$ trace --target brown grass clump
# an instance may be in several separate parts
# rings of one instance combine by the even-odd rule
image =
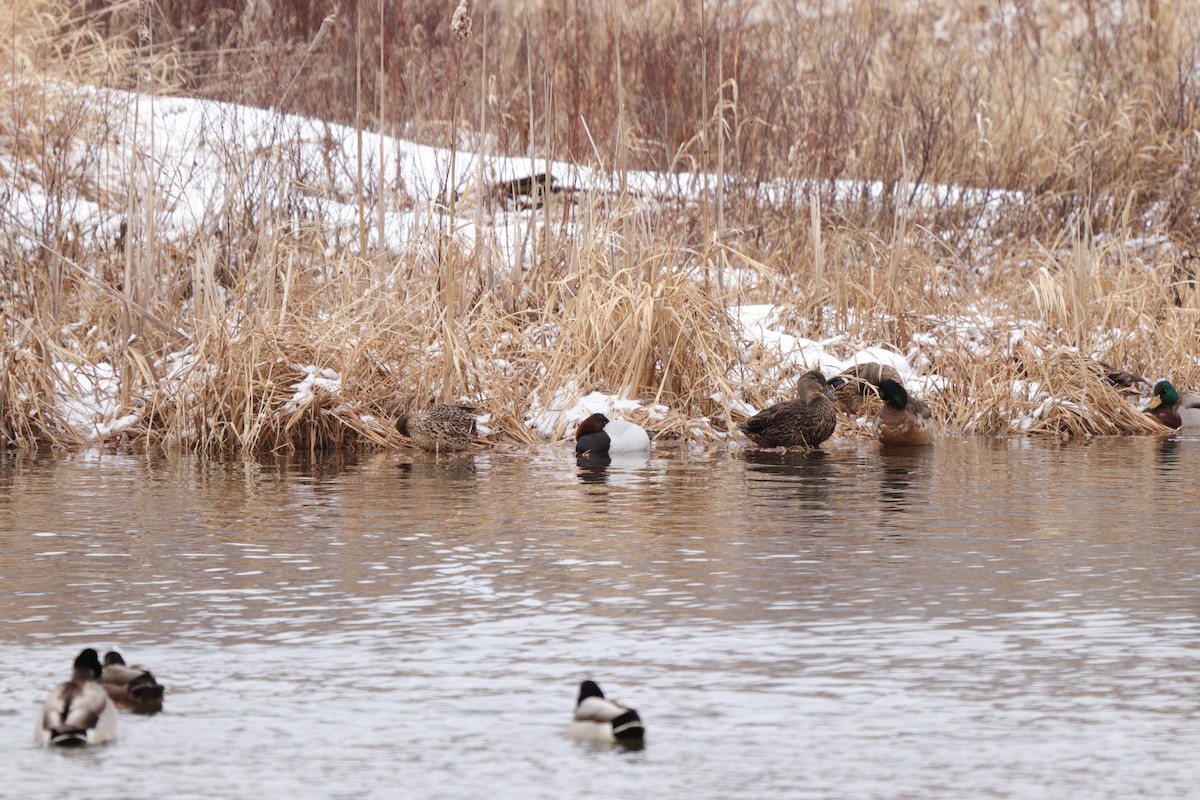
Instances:
[[[1186,4],[1027,3],[1005,8],[948,0],[902,6],[877,0],[809,6],[771,2],[609,4],[592,2],[443,4],[238,2],[81,3],[19,0],[1,17],[3,66],[0,237],[0,440],[23,447],[124,441],[215,453],[401,445],[394,416],[437,402],[468,400],[487,412],[494,439],[527,445],[539,439],[529,423],[595,390],[640,401],[628,414],[661,436],[721,437],[752,407],[778,400],[808,364],[802,355],[746,341],[729,308],[759,302],[777,306],[778,330],[817,341],[844,358],[869,345],[903,354],[918,373],[939,379],[917,389],[952,432],[1068,436],[1155,432],[1133,397],[1110,387],[1097,361],[1191,389],[1200,385],[1200,294],[1196,256],[1200,185],[1192,179],[1200,128],[1200,11]],[[265,140],[219,154],[224,204],[193,211],[143,131],[130,134],[129,119],[174,92],[231,100],[353,125],[352,148],[327,129],[318,162],[305,161],[297,132],[282,116]],[[505,212],[488,189],[510,179],[480,164],[471,179],[427,195],[384,174],[381,146],[364,145],[371,130],[421,139],[466,160],[464,149],[517,157],[536,175],[553,159],[591,168],[600,176]],[[387,238],[388,221],[404,211],[418,219],[407,242]],[[510,224],[520,245],[501,247],[492,224]],[[139,89],[134,100],[96,88]]]

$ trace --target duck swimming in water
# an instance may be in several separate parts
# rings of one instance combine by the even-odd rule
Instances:
[[[576,428],[576,454],[605,455],[628,453],[649,452],[652,447],[648,433],[641,427],[625,420],[611,420],[601,413],[594,413],[579,423]]]
[[[71,679],[56,686],[45,700],[44,707],[35,727],[35,742],[60,746],[77,746],[108,743],[116,738],[118,711],[97,680],[101,675],[102,669],[96,650],[89,648],[82,651],[74,662]]]
[[[882,379],[879,384],[879,393],[885,402],[875,418],[876,429],[881,443],[888,446],[922,446],[934,444],[935,430],[930,408],[926,403],[909,395],[903,385],[893,379]]]
[[[644,742],[645,728],[636,710],[630,708],[616,701],[607,699],[597,684],[591,680],[586,680],[581,683],[572,721],[568,727],[567,736],[570,740],[609,743],[617,742],[636,746]]]
[[[816,448],[833,434],[837,420],[837,410],[834,403],[835,397],[821,372],[814,370],[803,374],[797,382],[797,395],[796,399],[775,404],[754,415],[738,428],[756,444],[764,448],[799,446],[808,449]]]
[[[439,404],[428,409],[411,414],[403,414],[397,419],[396,426],[400,433],[412,439],[413,443],[422,449],[435,452],[456,451],[468,449],[476,429],[475,408],[471,406],[452,404]]]
[[[1146,412],[1168,428],[1200,429],[1200,395],[1193,393],[1179,393],[1170,381],[1162,380],[1154,386],[1153,397]]]
[[[156,681],[151,672],[144,667],[127,665],[123,657],[117,651],[109,651],[104,658],[104,664],[99,681],[100,685],[118,707],[131,709],[137,713],[153,713],[161,710],[164,691],[164,687]]]

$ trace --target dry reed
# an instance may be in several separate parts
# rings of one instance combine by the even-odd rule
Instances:
[[[41,191],[48,201],[32,211],[13,201],[1,213],[0,440],[22,447],[124,441],[215,453],[401,445],[389,422],[400,411],[462,398],[485,407],[496,439],[532,444],[531,411],[595,389],[641,400],[632,416],[663,436],[718,437],[745,409],[779,399],[799,368],[791,357],[748,344],[727,311],[736,304],[776,303],[786,327],[845,354],[868,344],[896,350],[943,383],[926,398],[952,432],[1072,436],[1154,432],[1155,427],[1095,369],[1095,358],[1188,388],[1200,385],[1200,302],[1194,253],[1200,188],[1190,177],[1200,133],[1200,12],[1186,5],[1148,4],[1118,15],[1105,5],[1024,4],[1003,18],[977,5],[946,0],[906,9],[867,0],[807,11],[787,2],[724,2],[697,12],[686,4],[508,3],[406,8],[391,19],[377,3],[335,16],[335,8],[286,1],[265,17],[259,4],[165,0],[155,6],[21,0],[0,21],[10,32],[0,51],[11,78],[0,92],[6,198]],[[227,202],[185,235],[165,231],[169,199],[157,188],[151,147],[109,137],[128,110],[82,85],[138,86],[147,94],[183,91],[354,123],[360,137],[356,165],[329,143],[322,176],[303,164],[284,128],[258,147],[226,154]],[[612,191],[549,198],[523,218],[527,244],[508,265],[482,234],[464,244],[454,219],[484,220],[485,187],[432,199],[427,235],[385,250],[384,208],[417,208],[418,200],[370,170],[361,140],[366,129],[402,132],[457,151],[466,140],[496,152],[602,166],[613,173]],[[356,175],[352,229],[329,220],[320,188],[336,174]],[[631,190],[629,169],[670,169],[679,186],[705,188],[647,200]],[[82,231],[76,209],[93,203],[112,224]],[[82,429],[73,409],[102,407],[100,429]]]

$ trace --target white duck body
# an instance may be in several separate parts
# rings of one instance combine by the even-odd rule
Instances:
[[[57,685],[47,698],[35,728],[35,741],[39,743],[66,746],[108,743],[116,738],[118,711],[96,679],[101,675],[101,667],[96,651],[89,648],[83,651],[75,661],[71,680]]]
[[[618,702],[605,698],[603,693],[595,682],[588,680],[582,682],[573,718],[567,729],[567,738],[574,741],[587,741],[601,743],[618,743],[637,746],[644,742],[645,729],[637,711]]]
[[[636,424],[625,420],[610,420],[602,414],[596,413],[580,422],[576,430],[576,454],[589,453],[595,455],[648,452],[652,449],[647,431]]]

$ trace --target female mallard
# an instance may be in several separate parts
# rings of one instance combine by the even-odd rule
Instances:
[[[756,444],[763,448],[800,446],[809,449],[816,448],[832,435],[836,426],[837,414],[832,391],[821,372],[814,370],[803,374],[797,382],[797,399],[773,405],[754,415],[738,428]]]
[[[922,446],[934,444],[935,431],[930,408],[925,402],[910,396],[902,385],[894,380],[886,378],[879,382],[879,393],[885,402],[875,418],[876,429],[881,443],[888,446]]]
[[[613,743],[618,742],[627,745],[638,745],[644,742],[645,730],[637,711],[615,701],[607,699],[595,681],[586,680],[581,683],[574,715],[567,731],[567,737],[571,740]]]
[[[1146,411],[1165,426],[1172,428],[1200,428],[1200,395],[1192,393],[1179,394],[1171,382],[1166,380],[1161,380],[1154,386],[1153,397]]]
[[[886,379],[900,382],[900,374],[891,366],[875,362],[868,362],[853,365],[830,380],[829,384],[834,393],[838,407],[846,413],[856,417],[864,412],[864,407],[869,405],[868,399],[877,396],[880,382]]]
[[[75,659],[71,679],[56,686],[47,698],[35,728],[35,740],[39,743],[66,746],[77,746],[106,743],[116,738],[118,711],[97,681],[103,671],[95,649],[87,648]]]
[[[164,687],[157,682],[149,670],[140,666],[129,666],[117,651],[109,651],[104,658],[104,664],[99,682],[112,701],[120,708],[128,708],[138,713],[153,713],[161,710],[162,706]]]
[[[579,423],[576,429],[576,445],[575,450],[578,455],[588,454],[599,455],[625,453],[647,452],[652,448],[648,433],[641,427],[625,420],[609,420],[604,414],[594,413]]]
[[[440,404],[413,414],[403,414],[397,419],[396,426],[400,433],[411,438],[414,444],[423,449],[436,452],[464,450],[469,447],[476,428],[476,421],[474,415],[474,407],[454,404]]]

